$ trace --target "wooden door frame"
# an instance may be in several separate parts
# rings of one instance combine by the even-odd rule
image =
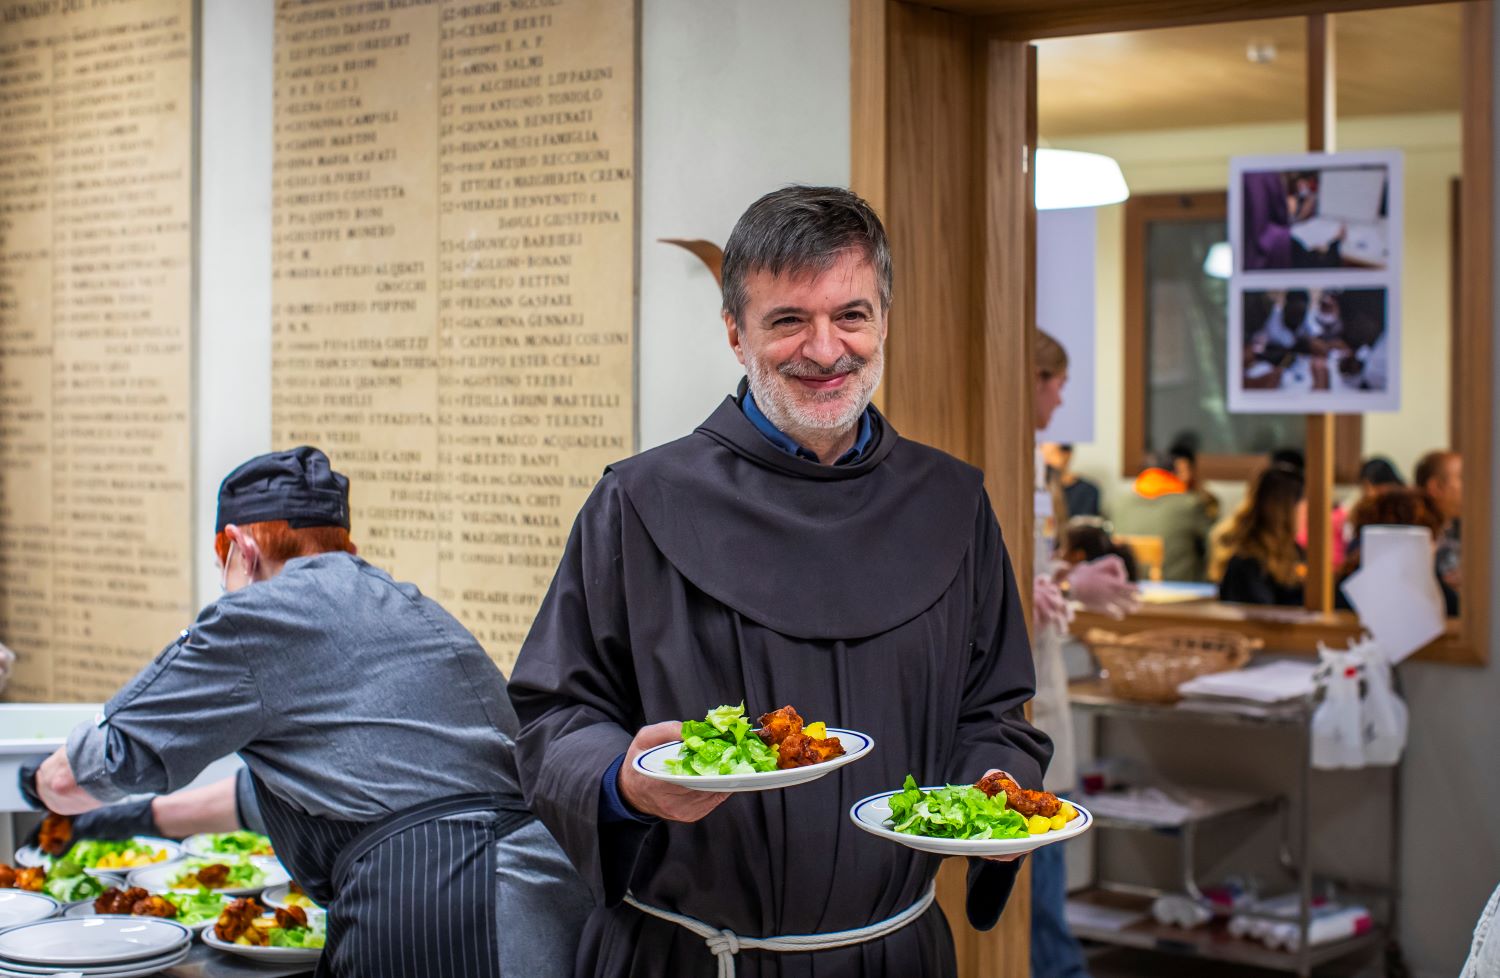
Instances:
[[[1029,192],[1034,134],[1034,62],[1021,55],[1030,39],[1410,5],[1406,0],[1133,0],[1033,4],[1025,14],[970,16],[933,9],[943,1],[851,0],[851,186],[882,212],[892,237],[897,276],[883,397],[894,424],[907,435],[941,446],[981,467],[1023,589],[1030,582],[1032,517],[1030,338],[1034,215]],[[1492,176],[1463,182],[1462,272],[1464,287],[1459,315],[1466,358],[1455,381],[1467,406],[1464,575],[1476,585],[1465,593],[1462,618],[1446,637],[1419,654],[1439,661],[1482,665],[1488,659],[1488,599],[1476,586],[1489,576],[1491,430],[1493,119],[1492,11],[1488,0],[1464,4],[1464,173]],[[962,925],[962,873],[944,872],[944,904],[953,923],[962,976],[1021,978],[1027,974],[1029,903],[1025,872],[997,932],[979,936]],[[1358,631],[1356,621],[1333,613],[1306,627],[1245,619],[1237,627],[1271,638],[1276,648],[1312,651],[1317,640],[1337,641]],[[912,64],[921,57],[959,73],[946,87],[927,84]],[[941,114],[968,121],[915,139],[895,122],[916,126]],[[1161,619],[1139,616],[1128,623],[1136,629],[1174,623],[1170,613]],[[933,172],[951,173],[959,186],[933,189]],[[932,207],[918,207],[910,189],[938,194]]]

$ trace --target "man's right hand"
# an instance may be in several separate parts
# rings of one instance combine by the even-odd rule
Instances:
[[[682,736],[680,722],[668,721],[647,726],[638,731],[628,748],[618,778],[619,792],[625,803],[638,812],[671,821],[691,823],[702,819],[730,796],[726,793],[715,793],[699,791],[656,780],[641,774],[634,769],[633,762],[639,754],[654,747],[677,740]]]

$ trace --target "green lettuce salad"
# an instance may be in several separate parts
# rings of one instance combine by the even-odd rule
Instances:
[[[273,947],[310,948],[322,948],[325,944],[325,935],[320,919],[311,921],[309,927],[281,928],[272,928],[267,933],[268,945]]]
[[[165,893],[159,894],[178,909],[178,916],[174,919],[179,923],[191,927],[217,919],[230,899],[223,894],[201,887],[194,893]]]
[[[703,721],[684,721],[682,725],[683,744],[678,757],[665,761],[667,773],[679,775],[738,775],[776,770],[778,756],[776,748],[763,742],[745,717],[743,702],[737,706],[721,706],[709,712]]]
[[[266,836],[255,832],[240,830],[235,832],[208,834],[205,840],[207,849],[212,852],[238,856],[259,855],[272,855],[271,840]]]
[[[1021,814],[1007,807],[1005,794],[1001,793],[992,798],[974,786],[948,786],[924,792],[909,774],[900,793],[892,796],[889,801],[891,810],[890,823],[896,832],[935,838],[978,840],[991,839],[1023,839],[1029,836],[1026,820]]]
[[[127,869],[163,860],[156,855],[163,852],[160,848],[132,840],[116,840],[84,839],[74,843],[63,858],[86,868],[97,868],[109,870]]]
[[[173,879],[171,885],[174,889],[199,889],[200,885],[196,875],[198,871],[212,865],[225,865],[229,867],[228,875],[224,883],[216,890],[250,888],[262,885],[265,879],[265,874],[259,867],[247,861],[218,861],[199,859],[189,860],[182,864],[177,875]]]
[[[70,858],[58,859],[49,869],[43,887],[44,892],[63,903],[96,897],[104,891],[108,884],[104,881],[85,874],[81,865]]]

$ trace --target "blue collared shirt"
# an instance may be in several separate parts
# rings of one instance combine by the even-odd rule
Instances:
[[[633,812],[624,802],[618,790],[618,777],[624,758],[623,753],[607,769],[602,780],[600,802],[600,820],[606,824],[631,821],[652,823],[658,819]],[[818,457],[776,427],[759,408],[748,389],[742,401],[742,410],[747,418],[773,445],[787,453],[814,462],[819,462]],[[860,417],[859,430],[855,444],[835,461],[834,465],[845,465],[859,460],[865,453],[873,440],[873,428],[868,407]]]
[[[768,441],[784,452],[816,463],[820,461],[818,457],[775,426],[758,407],[752,393],[747,390],[742,402],[742,410],[746,417]],[[868,406],[860,417],[858,434],[854,445],[832,464],[838,465],[850,464],[860,459],[869,447],[873,437],[870,411]]]

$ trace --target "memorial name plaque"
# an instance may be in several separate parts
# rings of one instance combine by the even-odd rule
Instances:
[[[634,351],[636,8],[629,0],[507,0],[503,2],[284,0],[278,6],[276,43],[273,340],[273,438],[278,447],[319,445],[351,479],[354,535],[364,555],[433,595],[472,629],[499,664],[510,667],[559,559],[573,518],[606,464],[634,451]]]
[[[138,671],[193,615],[193,544],[191,537],[191,280],[193,3],[183,0],[0,0],[0,636],[20,657],[5,697],[37,701],[102,700]]]

